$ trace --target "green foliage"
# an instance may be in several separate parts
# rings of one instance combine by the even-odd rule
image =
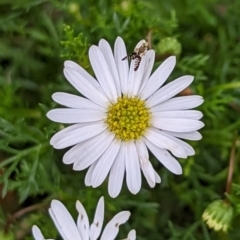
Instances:
[[[15,126],[5,120],[0,119],[0,136],[1,134],[0,147],[5,154],[4,158],[5,160],[0,163],[0,167],[4,173],[0,178],[0,183],[4,184],[2,195],[3,199],[6,195],[8,190],[17,190],[19,194],[19,201],[22,202],[28,197],[42,192],[44,188],[44,193],[47,191],[52,191],[52,186],[48,186],[50,182],[57,183],[59,177],[54,165],[50,163],[53,149],[49,148],[48,142],[43,133],[39,129],[26,124],[23,120],[18,120]],[[52,174],[54,174],[55,179],[51,179]],[[40,181],[43,178],[48,181]]]
[[[3,240],[14,240],[14,235],[12,233],[8,234],[4,233],[5,232],[0,231],[0,238]]]
[[[127,209],[132,213],[129,223],[121,227],[121,232],[118,239],[124,238],[130,229],[135,228],[139,240],[211,240],[238,240],[240,236],[239,222],[240,204],[239,134],[240,124],[240,47],[239,40],[240,24],[239,20],[240,8],[240,1],[234,0],[230,2],[219,0],[172,0],[168,1],[124,0],[111,1],[107,0],[68,0],[64,1],[52,0],[17,0],[11,1],[1,0],[0,5],[0,170],[1,195],[8,203],[1,201],[0,218],[0,239],[10,239],[14,235],[15,239],[31,239],[30,228],[34,223],[39,226],[47,238],[58,238],[57,233],[46,211],[52,198],[56,198],[62,200],[76,219],[75,200],[80,199],[92,218],[97,199],[104,194],[106,205],[106,220],[110,218],[119,211]],[[65,126],[50,122],[45,116],[47,111],[55,106],[51,99],[52,93],[61,91],[77,93],[65,80],[62,73],[64,59],[68,59],[76,61],[87,70],[91,72],[88,56],[88,47],[104,37],[112,46],[118,35],[124,38],[130,53],[138,40],[151,36],[152,48],[157,51],[155,69],[167,55],[176,54],[178,59],[176,68],[170,79],[188,74],[194,75],[195,79],[190,90],[191,94],[203,95],[205,102],[200,108],[204,115],[205,128],[201,131],[203,137],[202,141],[190,143],[196,151],[196,155],[180,161],[184,172],[182,176],[174,176],[165,169],[152,157],[152,162],[162,179],[162,183],[151,190],[144,179],[142,191],[135,196],[130,194],[124,185],[121,195],[114,200],[109,197],[107,191],[107,182],[97,189],[88,188],[84,184],[85,171],[73,172],[70,166],[62,165],[62,157],[66,150],[54,150],[49,144],[50,137]],[[210,202],[227,198],[234,210],[234,214],[230,229],[226,234],[210,230],[200,217]],[[238,139],[236,146],[232,191],[225,194],[230,154],[233,140],[237,133]],[[38,206],[31,211],[23,213],[11,222],[7,237],[2,237],[10,213],[23,210],[30,206]],[[8,200],[12,193],[16,194],[13,201]]]
[[[88,69],[90,64],[87,57],[87,50],[89,46],[86,37],[85,38],[81,32],[77,37],[74,37],[74,33],[73,28],[72,30],[70,26],[64,24],[63,27],[63,28],[65,35],[66,40],[61,42],[62,45],[64,50],[61,56],[62,57],[66,59],[71,59],[71,60],[76,62],[86,69]]]

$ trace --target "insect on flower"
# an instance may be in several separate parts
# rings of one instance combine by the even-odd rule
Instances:
[[[135,48],[133,52],[122,59],[123,60],[130,59],[128,60],[132,59],[130,60],[135,60],[134,72],[135,70],[136,72],[140,64],[142,57],[145,56],[146,53],[149,49],[149,43],[144,40],[143,40],[141,45],[140,46],[140,47]]]

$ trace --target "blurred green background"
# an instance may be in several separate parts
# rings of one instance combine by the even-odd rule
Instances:
[[[75,200],[80,199],[92,219],[98,198],[104,194],[106,203],[105,224],[117,211],[130,210],[132,214],[128,223],[120,227],[118,239],[125,238],[129,229],[136,228],[138,240],[211,240],[240,240],[240,234],[240,150],[239,132],[240,121],[240,0],[171,0],[167,1],[127,0],[75,0],[69,1],[45,0],[0,0],[0,185],[0,240],[33,239],[30,232],[31,227],[34,223],[40,227],[46,238],[60,239],[47,212],[51,199],[56,198],[62,201],[68,208],[76,219]],[[94,189],[84,186],[85,171],[73,172],[70,166],[65,166],[62,162],[62,156],[66,150],[54,150],[49,144],[49,138],[63,126],[53,123],[46,118],[46,112],[55,106],[51,98],[52,93],[60,91],[77,93],[64,78],[62,71],[64,60],[69,59],[75,61],[92,73],[88,58],[88,49],[90,45],[97,44],[101,38],[105,38],[112,46],[117,36],[122,36],[130,53],[138,41],[144,38],[150,40],[153,48],[156,52],[155,68],[168,56],[177,55],[177,65],[169,80],[173,79],[182,75],[191,74],[195,76],[195,82],[181,95],[198,94],[204,96],[205,102],[199,109],[204,113],[203,121],[206,125],[201,131],[203,138],[200,142],[191,142],[197,154],[185,160],[179,160],[184,170],[183,176],[175,176],[161,165],[151,156],[152,161],[163,182],[151,190],[144,179],[141,191],[136,196],[129,193],[125,185],[117,199],[111,199],[107,192],[107,180],[101,187]],[[202,220],[202,214],[209,203],[222,198],[234,211],[228,233],[211,230]],[[226,192],[229,160],[234,163],[233,176],[228,185],[233,187]]]

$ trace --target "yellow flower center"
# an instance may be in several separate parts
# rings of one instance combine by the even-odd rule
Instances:
[[[108,129],[115,134],[118,139],[125,141],[134,140],[138,139],[144,135],[146,128],[150,126],[150,120],[151,116],[149,109],[145,106],[145,101],[141,100],[137,97],[130,97],[124,96],[117,99],[117,103],[111,104],[108,108],[106,123],[108,124]]]

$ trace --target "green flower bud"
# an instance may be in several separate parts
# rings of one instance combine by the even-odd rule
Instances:
[[[181,44],[176,38],[168,37],[163,39],[158,43],[157,48],[157,50],[159,54],[164,55],[166,54],[171,55],[179,56],[181,53],[182,48]]]
[[[227,203],[222,200],[217,200],[209,204],[203,213],[202,217],[208,226],[208,227],[213,229],[216,231],[220,231],[227,232],[230,226],[233,216],[233,209],[231,205]]]
[[[71,13],[77,20],[81,20],[82,16],[81,18],[80,12],[80,8],[78,4],[76,3],[69,3],[68,8],[69,13]]]
[[[68,6],[69,12],[74,13],[75,13],[79,11],[79,5],[75,3],[70,3]]]
[[[129,1],[122,1],[121,3],[121,7],[123,11],[129,11],[131,8],[131,2]]]

